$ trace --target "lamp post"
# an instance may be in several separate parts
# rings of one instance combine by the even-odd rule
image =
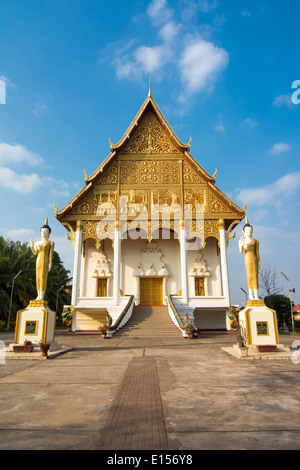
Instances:
[[[241,289],[246,296],[246,304],[248,300],[248,294],[242,287]]]
[[[291,283],[289,278],[282,272],[281,273],[285,279],[289,282],[290,301],[291,309],[292,326],[293,334],[294,332],[294,319],[293,314],[292,297],[292,292],[295,292],[295,289],[291,289]]]
[[[12,300],[13,296],[14,284],[15,279],[21,274],[22,270],[20,270],[14,277],[12,283],[11,295],[10,299],[9,312],[7,324],[7,332],[9,328],[9,323],[11,314]]]

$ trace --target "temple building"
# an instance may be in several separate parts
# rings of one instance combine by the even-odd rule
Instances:
[[[185,315],[201,329],[231,329],[228,316],[230,304],[230,291],[227,258],[227,248],[233,230],[245,216],[245,212],[216,186],[216,174],[212,176],[193,158],[190,152],[191,141],[187,144],[181,143],[160,110],[149,89],[148,96],[122,139],[115,145],[109,140],[111,153],[91,176],[85,175],[85,185],[72,200],[56,213],[57,220],[68,230],[67,236],[74,244],[74,259],[72,305],[74,309],[73,331],[96,330],[106,311],[110,314],[115,331],[130,319],[135,306],[166,306],[175,325],[182,330],[182,322]]]

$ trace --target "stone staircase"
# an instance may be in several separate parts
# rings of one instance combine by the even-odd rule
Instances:
[[[180,338],[181,333],[175,326],[169,316],[168,311],[168,307],[139,307],[135,306],[130,321],[121,329],[113,335],[136,338],[153,337],[173,337]]]

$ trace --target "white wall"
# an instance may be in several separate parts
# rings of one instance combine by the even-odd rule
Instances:
[[[125,295],[131,295],[136,293],[136,279],[132,274],[139,262],[143,263],[141,256],[148,240],[142,239],[133,240],[129,238],[121,241],[121,271],[120,288]],[[168,240],[161,239],[159,240],[153,240],[162,253],[162,262],[165,263],[170,275],[166,281],[166,295],[177,294],[181,288],[180,253],[180,247],[178,239]],[[94,297],[96,293],[96,280],[92,278],[99,256],[99,251],[97,251],[94,240],[89,239],[85,241],[84,257],[82,257],[81,268],[81,280],[80,297]],[[222,296],[220,265],[220,258],[217,253],[217,241],[213,238],[209,238],[203,251],[211,275],[208,279],[208,290],[207,295],[212,296]],[[189,296],[194,292],[194,278],[190,276],[193,268],[198,250],[188,250],[187,257],[188,255]],[[114,253],[111,240],[107,239],[102,242],[105,255],[110,262],[110,269],[113,275],[113,265]],[[108,296],[113,297],[113,283],[111,278],[108,284]]]
[[[198,329],[202,330],[216,329],[226,330],[226,310],[204,309],[195,309],[194,314],[195,323]]]
[[[97,280],[92,277],[98,261],[100,257],[99,256],[100,251],[96,250],[95,241],[92,239],[87,239],[85,242],[84,258],[82,255],[81,266],[81,282],[80,297],[95,297],[96,293],[97,285]],[[114,255],[111,240],[107,239],[102,242],[105,255],[110,262],[110,271],[113,272],[113,259]],[[112,280],[108,280],[108,297],[111,297],[113,294],[113,285]]]
[[[139,262],[143,265],[143,261],[140,255],[146,246],[147,240],[143,240],[139,239],[135,240],[128,239],[122,241],[121,250],[122,267],[121,274],[121,289],[125,295],[130,295],[135,293],[136,285],[136,280],[132,274]],[[161,251],[163,255],[161,259],[163,264],[164,262],[171,276],[167,278],[166,285],[166,295],[177,294],[181,287],[180,264],[179,240],[153,240]]]
[[[222,294],[221,280],[220,259],[217,248],[217,240],[214,238],[208,238],[206,241],[206,245],[203,251],[204,256],[207,262],[207,266],[210,271],[210,275],[207,282],[208,288],[208,292],[206,292],[206,295],[211,296],[221,296]],[[191,275],[197,254],[199,250],[188,250],[188,265],[189,287],[189,297],[195,290],[194,286],[195,282],[194,277],[191,277]]]

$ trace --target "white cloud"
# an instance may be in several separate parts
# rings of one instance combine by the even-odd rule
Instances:
[[[188,42],[182,54],[179,64],[183,84],[185,85],[188,93],[191,94],[210,91],[214,88],[215,82],[219,74],[227,67],[229,60],[229,54],[224,49],[217,47],[213,44],[198,37],[191,37]]]
[[[161,67],[164,54],[164,50],[163,46],[150,47],[146,46],[141,46],[134,52],[135,63],[140,69],[146,73],[152,73],[156,71]]]
[[[127,55],[123,57],[117,57],[115,60],[117,75],[120,78],[141,79],[144,74],[152,74],[160,70],[163,64],[163,58],[166,58],[167,50],[163,45],[154,47],[142,46],[138,47],[132,54],[132,58]]]
[[[20,164],[25,163],[29,165],[34,166],[44,163],[43,158],[39,155],[34,153],[23,146],[18,144],[11,145],[7,143],[0,142],[0,165],[15,164]]]
[[[161,41],[158,45],[141,45],[137,47],[135,42],[129,41],[130,47],[121,49],[120,44],[116,43],[113,62],[119,79],[141,80],[150,76],[159,80],[164,75],[181,80],[181,92],[178,100],[184,104],[193,94],[211,92],[220,73],[227,67],[229,60],[228,52],[205,39],[198,34],[190,34],[188,25],[179,23],[172,19],[173,12],[168,6],[167,0],[153,0],[147,10],[147,14],[158,29],[158,36]],[[199,2],[189,2],[186,8],[194,8],[198,11],[206,12],[213,11],[217,6],[219,2],[203,0]]]
[[[21,228],[17,229],[11,229],[7,231],[6,232],[6,236],[11,239],[16,240],[20,240],[20,241],[29,239],[29,238],[34,236],[34,230],[26,228]]]
[[[250,128],[254,128],[258,126],[258,123],[256,119],[248,118],[244,120],[243,123]]]
[[[215,131],[224,133],[226,130],[224,124],[223,117],[221,116],[220,115],[218,123],[214,126]]]
[[[269,155],[278,155],[280,154],[291,150],[291,146],[290,144],[281,142],[282,143],[275,143],[271,149],[268,152]]]
[[[243,16],[248,17],[252,16],[252,12],[248,10],[243,10],[242,15]]]
[[[181,25],[176,23],[173,21],[169,21],[163,26],[159,32],[159,34],[162,38],[164,42],[165,43],[169,43],[173,41],[178,35],[181,28]]]
[[[273,105],[278,107],[285,106],[289,107],[293,107],[292,99],[292,95],[286,94],[285,95],[281,95],[275,98],[273,102]]]
[[[268,204],[275,204],[279,197],[282,198],[291,196],[295,194],[300,187],[300,171],[295,173],[287,174],[273,183],[264,187],[258,188],[247,188],[240,191],[237,197],[240,202],[244,202],[245,200],[250,204],[261,206]]]
[[[217,125],[216,125],[214,129],[218,132],[225,132],[225,128],[223,124],[219,124]]]
[[[36,117],[38,118],[48,110],[48,106],[44,101],[40,100],[35,103],[32,111],[35,116]]]
[[[218,0],[199,0],[197,5],[200,11],[204,13],[208,13],[214,11],[219,5],[219,4]]]
[[[4,188],[4,189],[8,189],[13,190],[22,194],[28,194],[33,192],[37,189],[43,185],[43,181],[38,174],[34,173],[28,174],[18,174],[12,170],[4,167],[0,167],[0,186]]]
[[[168,8],[167,4],[167,0],[153,0],[149,5],[147,11],[148,15],[155,24],[161,23],[166,21],[171,17],[172,13],[170,9]]]
[[[40,177],[37,173],[23,174],[18,173],[8,168],[4,167],[0,167],[0,187],[9,190],[15,191],[21,194],[29,194],[33,193],[39,189],[43,187],[47,187],[48,191],[53,195],[59,197],[61,196],[66,197],[70,196],[68,189],[69,185],[66,181],[62,180],[58,180],[52,177]]]

